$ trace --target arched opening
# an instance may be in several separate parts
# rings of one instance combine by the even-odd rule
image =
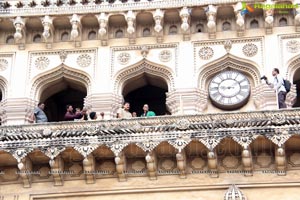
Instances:
[[[139,117],[143,112],[143,104],[149,104],[149,110],[154,111],[158,115],[164,115],[167,113],[166,102],[166,93],[168,90],[168,86],[165,80],[157,76],[152,75],[147,73],[144,73],[125,81],[122,93],[125,101],[130,103],[130,112],[136,112]]]
[[[253,19],[250,23],[250,28],[253,29],[259,28],[259,22],[258,21],[254,19],[254,21]]]
[[[6,44],[14,44],[14,38],[11,34],[10,36],[8,36],[6,40]]]
[[[203,24],[197,24],[196,27],[196,33],[200,33],[204,32],[204,28]]]
[[[41,93],[40,102],[45,102],[45,112],[48,118],[48,122],[62,121],[64,120],[64,116],[66,112],[66,105],[72,105],[75,112],[75,108],[83,108],[84,99],[87,95],[87,91],[86,87],[82,84],[73,80],[63,77],[53,82],[49,86],[44,88],[43,92]]]
[[[63,32],[61,36],[61,41],[68,41],[69,39],[69,33],[67,32]]]
[[[295,72],[293,78],[293,83],[296,84],[296,88],[297,96],[296,101],[293,106],[294,107],[300,107],[300,68],[298,68]]]
[[[96,38],[96,32],[94,31],[90,31],[88,35],[88,40],[95,40]]]
[[[173,35],[177,34],[178,30],[177,31],[177,26],[175,25],[173,25],[169,27],[169,35]]]
[[[144,28],[143,31],[143,37],[149,37],[151,34],[150,29],[148,28]]]
[[[42,41],[42,38],[40,34],[36,34],[33,39],[34,44],[35,43],[38,43]]]
[[[230,31],[231,29],[231,24],[228,22],[224,22],[222,25],[222,30],[225,31]]]
[[[124,35],[123,30],[119,29],[115,32],[115,38],[122,38]]]
[[[285,17],[281,17],[283,18],[280,18],[279,22],[279,26],[287,26],[288,25],[287,20]]]

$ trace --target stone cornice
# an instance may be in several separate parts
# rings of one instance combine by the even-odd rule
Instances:
[[[22,8],[16,8],[0,9],[0,13],[2,17],[29,16],[39,16],[50,15],[75,14],[73,13],[80,14],[88,14],[93,13],[108,12],[110,13],[115,12],[119,12],[131,10],[145,10],[146,7],[149,10],[158,9],[179,8],[183,7],[206,6],[210,4],[220,5],[229,4],[233,4],[241,1],[238,0],[181,0],[154,0],[150,2],[133,2],[125,3],[103,4],[98,5],[94,4],[82,5],[77,5],[79,4],[73,6],[65,5],[58,7],[54,5],[50,5],[49,7],[45,7],[38,5],[33,8],[26,6]],[[252,0],[245,0],[242,2],[247,2],[252,3],[257,2]]]

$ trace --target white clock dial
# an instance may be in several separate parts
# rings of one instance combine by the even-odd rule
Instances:
[[[209,94],[212,101],[215,105],[221,108],[226,109],[235,109],[243,105],[247,100],[250,94],[250,85],[249,81],[246,76],[237,71],[229,70],[222,72],[213,77],[209,85]]]

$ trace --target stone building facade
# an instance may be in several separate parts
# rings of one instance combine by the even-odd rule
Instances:
[[[76,0],[14,1],[8,0],[0,4],[0,81],[1,99],[0,114],[2,125],[0,129],[0,199],[106,199],[156,198],[177,199],[299,199],[300,139],[299,133],[300,77],[299,57],[300,47],[300,1],[275,1],[195,0],[153,0],[129,1]],[[260,79],[264,74],[271,80],[273,67],[279,68],[281,75],[293,83],[286,100],[289,109],[278,110],[276,93]],[[104,120],[84,122],[60,122],[65,110],[65,105],[70,103],[77,107],[86,107],[89,111],[104,112]],[[116,120],[116,113],[124,101],[129,101],[133,111],[140,112],[146,102],[159,116],[151,118],[137,118],[125,120]],[[38,102],[45,102],[47,115],[52,123],[44,124],[29,124],[29,118]]]

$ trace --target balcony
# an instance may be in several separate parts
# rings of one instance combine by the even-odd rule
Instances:
[[[300,129],[300,109],[282,110],[247,112],[237,112],[213,114],[174,116],[165,116],[149,118],[118,119],[105,121],[67,122],[12,126],[3,126],[0,130],[0,166],[2,183],[12,182],[16,183],[23,182],[24,187],[31,187],[32,183],[47,175],[48,179],[44,177],[47,181],[53,181],[55,185],[63,185],[64,179],[69,180],[74,176],[85,179],[87,183],[94,183],[97,178],[109,178],[114,177],[121,181],[125,181],[129,178],[140,176],[148,176],[150,180],[155,180],[158,176],[175,175],[183,179],[198,173],[205,173],[215,179],[221,174],[230,171],[234,171],[245,176],[255,176],[265,170],[271,171],[278,175],[286,175],[288,170],[299,170],[299,164],[297,160],[300,154]],[[5,176],[9,169],[15,171],[18,177],[10,179]],[[37,175],[30,172],[37,172]]]

